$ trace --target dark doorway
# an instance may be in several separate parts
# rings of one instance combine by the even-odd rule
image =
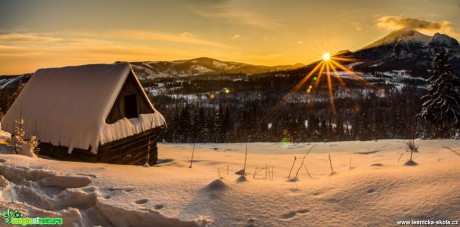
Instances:
[[[124,97],[124,107],[125,117],[129,119],[130,118],[137,118],[138,116],[137,102],[137,98],[136,94],[132,94],[134,95],[128,95]]]

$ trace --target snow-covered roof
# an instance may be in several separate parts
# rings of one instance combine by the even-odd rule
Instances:
[[[122,119],[112,124],[107,124],[105,121],[121,89],[129,74],[134,73],[128,63],[118,63],[116,64],[99,64],[41,69],[37,70],[3,118],[1,123],[3,130],[13,133],[16,125],[15,121],[22,117],[25,121],[26,138],[37,131],[41,142],[48,142],[54,145],[59,145],[69,147],[69,153],[75,148],[87,149],[91,147],[94,154],[100,145],[132,135],[165,124],[164,117],[153,107],[144,91],[140,89],[154,113],[150,114],[141,114],[137,119]],[[141,86],[136,76],[137,83]]]

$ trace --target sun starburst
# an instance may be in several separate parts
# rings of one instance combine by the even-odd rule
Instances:
[[[353,71],[351,67],[347,67],[345,63],[352,63],[357,61],[355,59],[338,56],[331,56],[330,53],[324,53],[322,56],[322,60],[316,63],[316,64],[310,72],[287,94],[285,95],[275,108],[279,110],[287,101],[301,89],[302,89],[307,82],[311,83],[307,85],[306,94],[311,96],[316,94],[316,92],[322,83],[326,83],[328,88],[328,92],[330,105],[334,118],[335,116],[335,105],[334,101],[333,78],[337,80],[340,86],[347,92],[349,91],[347,86],[343,78],[345,75],[359,82],[366,87],[376,91],[376,87],[368,82]],[[276,113],[277,111],[273,111]]]

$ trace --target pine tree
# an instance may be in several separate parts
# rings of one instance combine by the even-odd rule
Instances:
[[[420,114],[421,117],[433,123],[436,127],[434,137],[444,137],[449,135],[449,133],[453,127],[460,125],[460,97],[459,76],[455,74],[453,65],[448,62],[448,56],[442,48],[436,55],[433,60],[429,78],[430,86],[426,95],[422,97],[423,104],[422,105],[422,110]]]

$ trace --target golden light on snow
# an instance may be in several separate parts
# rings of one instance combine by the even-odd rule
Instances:
[[[330,53],[324,53],[322,57],[323,60],[326,61],[330,60],[331,56]]]

